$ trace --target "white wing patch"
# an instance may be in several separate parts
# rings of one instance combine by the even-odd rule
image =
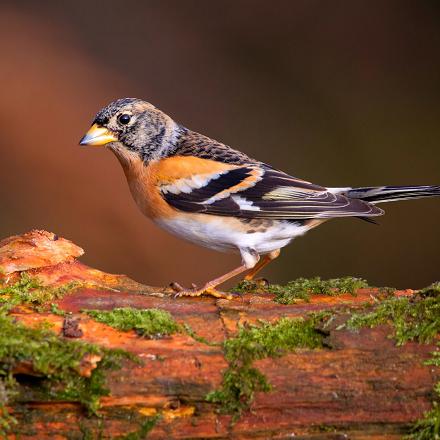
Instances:
[[[232,195],[231,197],[234,201],[234,202],[238,204],[240,209],[242,210],[249,211],[260,211],[261,209],[260,207],[256,206],[255,206],[253,202],[242,197],[237,195]]]
[[[196,175],[186,178],[182,178],[177,180],[171,184],[161,185],[161,192],[165,194],[169,193],[177,195],[177,194],[184,193],[188,194],[192,192],[192,190],[201,188],[207,185],[210,181],[218,178],[222,174],[226,173],[228,170],[224,172],[205,174],[200,174]]]
[[[352,189],[351,187],[330,187],[325,189],[329,192],[333,194],[343,194]]]

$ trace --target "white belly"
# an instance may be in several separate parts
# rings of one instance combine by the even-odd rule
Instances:
[[[268,253],[286,246],[292,239],[307,232],[309,227],[305,226],[301,226],[285,221],[272,221],[270,226],[257,228],[246,224],[235,218],[198,214],[186,214],[170,219],[155,220],[157,224],[171,233],[196,244],[216,250],[224,252],[239,252],[240,249],[254,249],[259,255]]]

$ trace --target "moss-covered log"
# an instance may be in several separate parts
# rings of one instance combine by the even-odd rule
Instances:
[[[8,330],[7,338],[0,334],[0,432],[10,438],[67,439],[122,438],[128,439],[209,438],[264,439],[271,438],[334,439],[397,439],[408,433],[415,422],[430,410],[434,422],[427,426],[427,436],[434,432],[437,415],[432,407],[436,397],[435,385],[440,380],[439,355],[432,355],[440,324],[438,286],[419,295],[410,290],[393,292],[368,287],[359,280],[324,283],[317,279],[292,283],[286,288],[249,285],[242,286],[240,295],[230,300],[208,298],[176,298],[165,289],[141,285],[124,276],[107,274],[84,265],[77,260],[83,251],[68,241],[42,230],[0,241],[0,332]],[[419,427],[418,436],[422,438],[424,427]],[[395,318],[399,335],[392,324]]]

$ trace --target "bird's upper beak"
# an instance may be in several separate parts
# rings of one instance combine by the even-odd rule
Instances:
[[[93,124],[86,134],[82,138],[79,143],[81,145],[102,146],[108,143],[118,141],[117,137],[111,132],[107,129],[98,125],[99,124]]]

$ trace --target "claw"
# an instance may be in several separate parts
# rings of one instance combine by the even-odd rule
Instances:
[[[270,284],[269,280],[265,278],[261,277],[262,278],[255,278],[254,281],[257,285],[263,288],[269,286]]]
[[[175,293],[174,298],[180,298],[178,297],[188,296],[193,297],[200,296],[203,294],[212,296],[216,298],[228,299],[229,300],[235,296],[233,294],[219,291],[214,288],[209,287],[207,288],[203,288],[199,289],[195,288],[182,290]]]
[[[183,286],[176,282],[171,282],[168,286],[176,292],[180,292],[185,290]]]
[[[219,291],[214,288],[209,288],[204,291],[205,294],[208,294],[216,298],[221,298],[230,300],[234,297],[233,296],[231,293]]]

